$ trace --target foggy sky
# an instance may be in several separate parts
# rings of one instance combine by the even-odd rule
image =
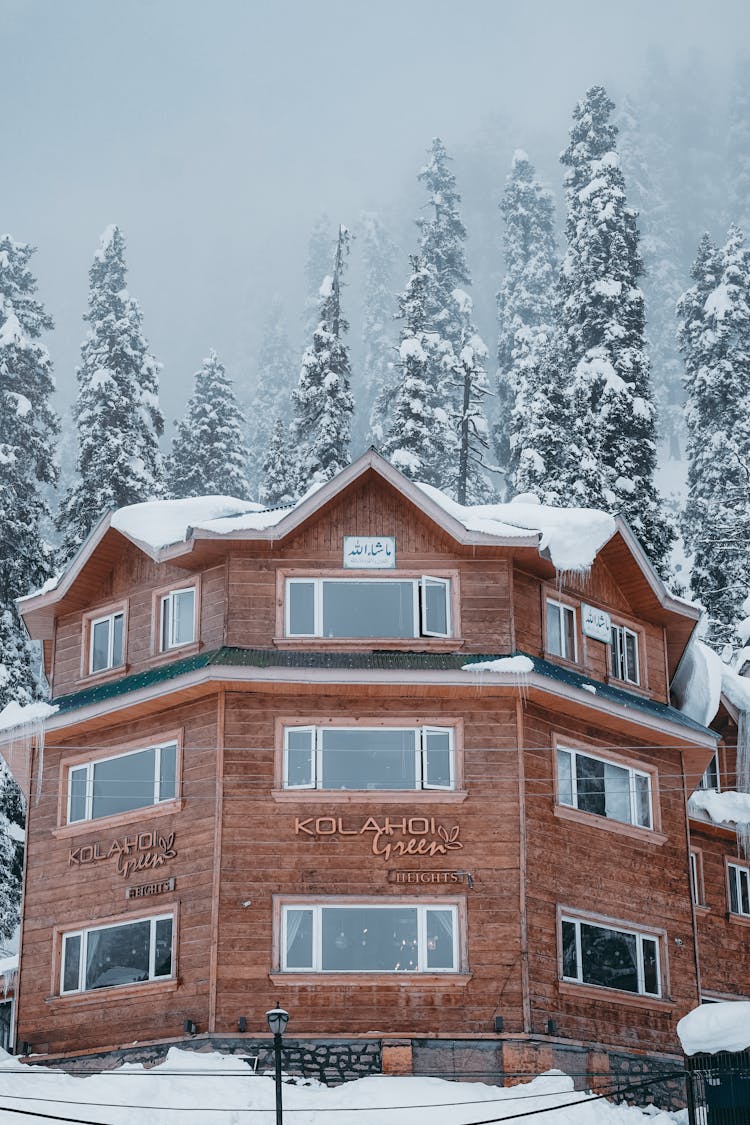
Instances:
[[[48,336],[63,406],[72,397],[92,253],[105,226],[116,221],[127,239],[130,290],[143,306],[145,331],[163,368],[162,402],[168,423],[183,410],[192,374],[211,346],[225,358],[240,390],[247,381],[257,328],[275,291],[284,299],[293,339],[298,340],[307,238],[318,213],[352,225],[363,208],[387,213],[418,194],[413,180],[432,137],[438,134],[457,155],[455,170],[463,189],[460,152],[497,117],[510,120],[520,143],[547,145],[538,162],[553,175],[575,102],[593,82],[603,82],[615,94],[637,84],[648,52],[656,46],[681,67],[700,49],[708,78],[721,92],[737,53],[747,49],[750,18],[748,0],[628,0],[368,0],[0,0],[0,87],[1,125],[0,229],[40,247],[32,263],[57,329]],[[348,309],[353,329],[358,330],[356,310]]]

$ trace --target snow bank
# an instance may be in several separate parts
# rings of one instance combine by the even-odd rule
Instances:
[[[488,505],[462,506],[431,485],[419,483],[419,487],[435,502],[468,530],[499,537],[519,536],[529,532],[540,535],[539,552],[546,552],[558,571],[585,572],[590,568],[598,552],[616,531],[615,519],[607,513],[587,508],[557,508],[535,503],[514,502]]]
[[[718,792],[712,789],[694,791],[689,800],[689,808],[691,812],[705,812],[712,822],[730,827],[740,824],[750,824],[750,794],[733,791]]]
[[[740,675],[733,669],[727,666],[722,666],[722,691],[733,705],[740,711],[750,711],[750,679]]]
[[[111,519],[111,526],[131,539],[144,545],[153,551],[186,540],[189,528],[209,524],[214,521],[264,511],[264,505],[225,496],[205,496],[194,498],[145,502],[121,508],[114,512]]]
[[[513,674],[527,674],[533,671],[534,666],[532,660],[523,654],[510,657],[504,657],[491,660],[487,660],[464,664],[461,669],[465,672],[490,671]]]
[[[121,1125],[234,1125],[252,1119],[255,1125],[272,1125],[274,1119],[274,1078],[256,1074],[238,1057],[171,1049],[165,1064],[147,1070],[137,1064],[125,1064],[117,1070],[81,1078],[38,1066],[21,1066],[15,1058],[7,1057],[0,1063],[0,1107],[23,1106],[29,1125],[41,1125],[44,1119],[33,1114],[57,1114]],[[312,1080],[284,1086],[284,1107],[299,1125],[406,1125],[429,1119],[431,1125],[456,1125],[489,1117],[503,1119],[528,1111],[553,1110],[534,1114],[535,1125],[674,1125],[681,1117],[593,1100],[574,1090],[572,1079],[554,1070],[526,1084],[505,1089],[480,1083],[449,1082],[438,1078],[371,1076],[330,1089]]]
[[[672,690],[677,708],[695,721],[707,726],[715,716],[719,707],[724,675],[727,670],[716,653],[701,641],[693,640],[686,650],[673,681]]]
[[[689,1013],[677,1023],[677,1032],[685,1054],[709,1053],[742,1051],[750,1047],[750,1002],[738,1001],[702,1005]]]
[[[0,731],[7,731],[17,727],[32,723],[38,723],[56,713],[60,708],[56,705],[52,705],[41,701],[25,705],[21,705],[12,700],[0,713]]]

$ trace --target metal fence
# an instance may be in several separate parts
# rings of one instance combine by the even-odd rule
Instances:
[[[736,1053],[723,1052],[710,1055],[702,1054],[689,1057],[685,1060],[689,1117],[690,1125],[750,1125],[750,1050]]]

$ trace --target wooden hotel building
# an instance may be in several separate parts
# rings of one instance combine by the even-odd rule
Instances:
[[[139,506],[105,517],[56,586],[19,603],[30,635],[42,643],[55,711],[28,758],[6,740],[5,752],[30,795],[15,1040],[44,1058],[78,1058],[138,1045],[141,1054],[187,1038],[240,1050],[266,1037],[265,1011],[279,1001],[291,1012],[287,1049],[328,1076],[384,1070],[501,1077],[557,1066],[581,1073],[629,1073],[645,1055],[670,1069],[678,1053],[675,1024],[710,987],[715,995],[750,995],[749,972],[719,973],[701,957],[700,930],[711,910],[691,889],[691,826],[686,803],[715,756],[720,736],[670,705],[670,684],[694,632],[699,610],[666,590],[623,521],[550,510],[525,504],[466,510],[414,485],[372,451],[293,508],[272,510],[210,498]],[[719,926],[733,929],[722,899],[725,877],[707,868],[708,843],[702,872]],[[598,535],[588,566],[565,564],[556,542],[574,543]],[[750,930],[732,929],[740,952]]]

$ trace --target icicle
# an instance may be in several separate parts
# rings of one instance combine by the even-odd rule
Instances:
[[[17,967],[4,969],[0,975],[0,985],[3,991],[3,994],[6,998],[9,992],[16,992],[17,986],[17,976],[18,974]]]
[[[746,710],[740,710],[738,721],[737,756],[737,768],[736,786],[738,792],[750,793],[750,716]],[[750,858],[750,822],[738,822],[736,826],[736,833],[739,846],[745,858]]]
[[[28,788],[30,797],[33,781],[32,775],[33,759],[33,751],[35,744],[39,751],[38,771],[35,798],[35,803],[38,804],[41,796],[42,780],[44,761],[45,717],[34,717],[23,721],[14,728],[11,737],[9,758],[12,765],[12,771],[17,781],[19,772],[17,764],[19,760],[23,763],[25,776],[28,780]]]

